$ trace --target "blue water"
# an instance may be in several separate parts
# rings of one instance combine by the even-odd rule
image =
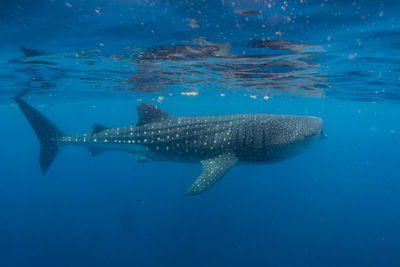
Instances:
[[[397,1],[315,1],[149,1],[127,0],[99,1],[18,0],[0,2],[0,115],[2,126],[0,133],[0,266],[400,266],[400,175],[398,170],[400,145],[400,6]],[[32,129],[11,98],[21,92],[25,93],[24,99],[44,114],[64,131],[72,134],[90,132],[94,123],[115,127],[137,123],[136,104],[144,101],[154,103],[176,116],[261,113],[321,116],[328,137],[298,156],[274,164],[236,166],[209,191],[194,197],[184,197],[184,193],[201,171],[201,165],[160,162],[137,163],[135,156],[120,152],[109,152],[93,157],[84,148],[68,147],[62,150],[45,176],[41,175],[39,165],[39,143]]]

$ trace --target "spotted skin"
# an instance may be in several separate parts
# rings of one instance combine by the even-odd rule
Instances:
[[[128,126],[110,129],[100,125],[94,125],[93,133],[68,136],[60,133],[56,135],[52,135],[53,147],[68,145],[77,145],[87,147],[94,156],[108,150],[118,150],[138,154],[138,161],[156,160],[202,162],[203,170],[201,174],[185,194],[194,195],[205,191],[211,187],[237,163],[260,163],[280,160],[297,153],[304,147],[320,136],[322,131],[322,122],[321,118],[298,116],[259,114],[244,114],[216,116],[175,117],[156,106],[148,103],[140,103],[138,107],[139,121],[137,125]],[[28,113],[37,112],[34,117],[42,120],[48,120],[19,98],[17,102],[28,119]],[[40,139],[38,132],[35,128],[41,128],[29,121]],[[44,121],[42,125],[49,125],[55,126],[48,121]]]
[[[240,161],[251,162],[273,161],[281,158],[288,148],[294,148],[300,144],[307,143],[320,134],[322,123],[320,119],[313,117],[289,116],[283,115],[247,114],[238,115],[186,117],[178,117],[138,126],[128,126],[119,128],[107,129],[98,133],[62,137],[59,141],[62,144],[84,145],[90,147],[99,146],[105,149],[109,147],[116,150],[136,151],[146,153],[159,159],[185,161],[186,158],[202,160],[221,154],[229,152],[235,154]]]

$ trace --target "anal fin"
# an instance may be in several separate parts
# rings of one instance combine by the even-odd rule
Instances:
[[[210,188],[221,178],[238,162],[238,158],[234,154],[230,153],[224,153],[212,158],[201,161],[203,168],[202,172],[200,175],[191,186],[185,193],[185,195],[194,195],[202,193]]]

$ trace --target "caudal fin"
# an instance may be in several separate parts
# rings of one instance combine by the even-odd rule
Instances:
[[[18,96],[13,99],[17,104],[30,124],[39,140],[41,146],[40,157],[40,165],[42,174],[46,173],[50,166],[53,161],[58,153],[59,148],[56,141],[65,135],[60,129],[45,117],[38,111],[24,101],[21,97],[22,96]]]

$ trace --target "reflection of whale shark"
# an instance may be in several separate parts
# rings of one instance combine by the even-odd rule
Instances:
[[[176,117],[171,115],[152,104],[142,103],[138,105],[139,122],[135,125],[111,129],[98,125],[93,125],[93,133],[68,136],[36,110],[19,97],[15,97],[15,101],[33,128],[41,144],[40,161],[42,173],[46,172],[62,146],[75,145],[86,147],[95,155],[108,150],[116,150],[137,153],[139,161],[158,160],[196,162],[201,162],[203,168],[202,172],[185,194],[190,195],[199,194],[210,188],[234,166],[238,163],[254,163],[271,162],[283,159],[298,152],[305,146],[322,135],[322,120],[316,117],[258,114],[245,114],[217,116]]]
[[[210,58],[227,57],[231,56],[230,49],[231,47],[229,43],[220,44],[207,41],[203,38],[198,38],[193,40],[193,44],[187,45],[181,45],[163,46],[153,47],[143,52],[136,55],[131,55],[135,58],[140,61],[172,61],[195,60],[200,60]]]
[[[237,44],[231,49],[231,43],[213,43],[201,37],[191,40],[189,44],[166,46],[160,46],[149,48],[141,52],[137,52],[132,55],[134,62],[137,66],[137,70],[129,81],[134,87],[130,90],[150,93],[171,90],[178,84],[184,84],[186,88],[190,90],[198,84],[212,84],[214,88],[252,91],[264,94],[274,94],[282,91],[308,95],[322,95],[326,80],[323,73],[318,73],[319,59],[314,56],[324,52],[322,46],[299,43],[283,40],[255,40],[249,43]],[[258,53],[265,48],[276,50],[283,50],[278,53],[271,54],[271,50],[267,54]],[[240,55],[236,54],[230,51],[238,51],[238,46],[242,49],[247,46]]]
[[[294,43],[290,41],[286,40],[255,40],[247,44],[249,47],[260,48],[269,48],[275,50],[288,50],[294,52],[302,53],[303,52],[325,52],[325,51],[321,46],[317,45],[312,45],[304,43]]]
[[[24,47],[25,46],[19,46],[20,49],[23,53],[25,57],[32,57],[45,55],[49,55],[50,53],[45,51],[33,49],[29,49]]]

